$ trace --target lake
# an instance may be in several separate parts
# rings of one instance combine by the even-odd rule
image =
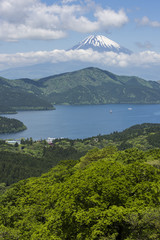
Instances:
[[[8,115],[10,114],[2,115],[11,118],[15,118],[23,122],[27,126],[27,130],[18,133],[12,134],[0,134],[0,139],[11,139],[28,138],[32,137],[34,140],[43,139],[47,139],[48,137],[59,138],[69,138],[73,139],[80,138],[85,138],[95,136],[99,134],[107,134],[111,133],[115,131],[121,131],[131,126],[136,124],[147,123],[160,123],[160,105],[158,104],[143,105],[139,104],[109,104],[105,105],[91,105],[69,106],[64,106],[60,105],[56,106],[56,110],[46,111],[20,111],[16,114]]]

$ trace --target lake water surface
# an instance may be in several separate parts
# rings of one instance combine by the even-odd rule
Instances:
[[[48,111],[21,111],[17,114],[7,115],[2,115],[10,118],[15,118],[23,122],[27,126],[27,130],[14,134],[0,134],[0,139],[11,139],[28,138],[32,137],[34,140],[43,139],[47,139],[48,137],[59,138],[63,137],[68,138],[74,139],[79,138],[85,138],[95,136],[99,134],[108,134],[114,131],[121,131],[131,126],[136,124],[147,123],[160,123],[160,104],[153,105],[129,104],[110,104],[108,105],[92,105],[70,106],[56,106],[56,110]]]

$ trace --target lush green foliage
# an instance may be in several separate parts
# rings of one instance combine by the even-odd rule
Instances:
[[[50,147],[45,141],[39,142],[34,142],[32,138],[26,140],[22,139],[21,144],[17,146],[7,145],[1,139],[0,144],[0,196],[0,239],[8,240],[12,239],[27,240],[47,239],[62,240],[78,239],[115,240],[155,240],[160,239],[160,210],[159,206],[160,202],[160,151],[158,143],[160,128],[160,124],[144,124],[140,125],[136,125],[120,133],[116,132],[109,135],[99,136],[82,140],[56,139]],[[5,187],[12,183],[29,177],[34,175],[34,178],[23,180],[9,187]],[[130,143],[130,147],[136,146],[141,146],[145,151],[135,148],[127,148]],[[48,172],[37,178],[42,173],[47,172],[52,166],[56,166]],[[123,149],[127,150],[118,151],[116,147]],[[90,150],[84,157],[84,155],[90,148]],[[80,158],[80,162],[75,160]]]
[[[9,133],[22,131],[26,129],[26,127],[21,121],[14,119],[12,119],[4,117],[0,117],[0,133]]]
[[[45,162],[45,160],[41,158],[37,158],[26,154],[17,153],[4,151],[0,151],[0,179],[2,183],[6,183],[6,185],[9,185],[22,179],[25,179],[32,176],[40,176],[41,173],[46,171],[54,165],[51,165],[51,163],[48,167],[48,162]]]
[[[46,172],[62,160],[72,159],[75,160],[79,159],[83,155],[82,153],[70,148],[66,149],[61,148],[57,146],[58,147],[50,147],[45,141],[39,142],[35,142],[34,143],[32,139],[28,140],[21,140],[22,144],[18,145],[12,145],[6,144],[2,141],[0,141],[0,183],[5,183],[7,186],[20,180],[25,179],[32,176],[36,177],[41,175],[41,174]]]
[[[153,151],[146,153],[137,149],[133,149],[122,151],[118,151],[112,147],[100,150],[98,149],[92,150],[77,163],[74,161],[63,161],[47,173],[38,178],[32,178],[21,181],[15,184],[2,195],[0,199],[0,207],[1,211],[0,218],[0,238],[3,239],[35,240],[39,239],[44,240],[50,239],[59,240],[72,240],[70,239],[79,240],[100,240],[104,239],[113,240],[133,240],[137,239],[146,240],[155,240],[160,239],[160,210],[159,206],[160,202],[160,170],[147,163],[148,159],[154,158]]]

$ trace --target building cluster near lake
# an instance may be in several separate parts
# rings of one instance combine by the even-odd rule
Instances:
[[[11,145],[17,144],[15,143],[21,144],[21,141],[24,140],[25,142],[25,140],[24,138],[21,139],[19,139],[15,140],[17,139],[6,140],[8,139],[4,140],[3,141],[9,144],[13,144]],[[49,144],[50,144],[54,143],[52,142],[57,138],[49,137],[46,139],[36,140],[33,142],[38,142],[45,141]],[[63,137],[62,137],[58,139],[63,139]]]

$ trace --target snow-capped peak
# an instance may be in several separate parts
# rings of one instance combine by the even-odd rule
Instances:
[[[83,49],[87,49],[92,48],[92,49],[100,52],[107,51],[112,51],[118,53],[122,52],[127,54],[131,54],[132,52],[126,48],[125,48],[121,46],[117,43],[106,37],[102,35],[91,35],[83,40],[73,47],[70,49],[74,50]]]
[[[81,43],[81,45],[90,44],[96,47],[100,47],[102,46],[106,48],[107,47],[111,47],[113,46],[117,48],[120,48],[120,45],[106,37],[101,35],[97,35],[97,36],[92,35],[88,37],[79,43]]]

